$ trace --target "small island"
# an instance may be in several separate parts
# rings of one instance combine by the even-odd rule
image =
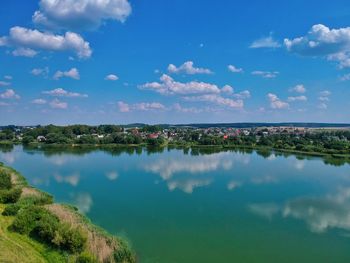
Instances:
[[[105,262],[116,263],[132,263],[136,262],[136,257],[126,241],[120,238],[112,236],[102,229],[94,225],[73,206],[55,203],[52,196],[29,185],[23,176],[13,169],[0,163],[0,262],[50,262],[89,263]]]

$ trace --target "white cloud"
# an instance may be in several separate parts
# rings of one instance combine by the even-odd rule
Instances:
[[[8,80],[12,80],[13,78],[13,77],[9,75],[6,75],[5,74],[4,79]]]
[[[56,98],[49,103],[50,107],[54,108],[55,109],[67,109],[68,107],[68,103],[64,102],[61,101]]]
[[[4,86],[8,86],[12,84],[11,83],[6,81],[0,81],[0,87]]]
[[[76,97],[80,97],[85,98],[89,96],[87,94],[83,94],[74,92],[70,92],[65,90],[61,88],[57,88],[49,91],[44,91],[41,93],[46,94],[51,96],[62,97],[72,97],[70,98]]]
[[[174,81],[174,79],[164,73],[160,78],[160,82],[154,82],[146,83],[140,86],[141,89],[147,89],[155,91],[162,94],[185,94],[216,93],[220,93],[220,90],[218,86],[213,84],[202,82],[193,81],[185,83]]]
[[[329,101],[329,97],[321,96],[317,98],[321,101]]]
[[[326,110],[328,107],[329,106],[325,103],[323,102],[319,104],[318,107],[319,109]]]
[[[330,96],[331,94],[331,92],[327,90],[322,91],[320,92],[320,96]]]
[[[178,103],[176,103],[173,105],[173,109],[174,109],[179,112],[186,113],[198,113],[203,112],[203,110],[198,108],[192,107],[184,107]]]
[[[303,95],[299,96],[292,96],[287,98],[288,102],[303,101],[307,101],[307,97]]]
[[[37,55],[38,52],[30,48],[26,48],[20,47],[12,51],[13,56],[31,57],[29,58],[31,58]]]
[[[247,99],[251,97],[250,91],[246,90],[242,91],[238,93],[233,94],[234,97],[238,99]]]
[[[129,112],[130,110],[129,104],[126,103],[122,101],[118,101],[120,102],[117,102],[117,106],[118,106],[120,112]]]
[[[340,78],[341,81],[346,81],[350,80],[350,73],[346,74],[341,77]]]
[[[53,79],[58,80],[63,77],[68,77],[73,79],[78,80],[80,79],[80,75],[78,70],[76,69],[78,68],[72,68],[68,71],[56,71],[56,72],[53,77]]]
[[[270,93],[269,94],[268,92],[267,97],[270,102],[270,107],[273,109],[284,109],[289,108],[289,104],[288,103],[281,100],[277,97],[277,95]]]
[[[284,44],[289,52],[295,53],[304,56],[319,57],[323,57],[329,60],[337,62],[340,68],[346,67],[350,67],[350,27],[335,29],[331,29],[326,26],[321,24],[316,25],[312,26],[311,30],[304,36],[292,39],[285,38]]]
[[[215,94],[204,94],[206,95],[192,96],[184,97],[185,100],[190,101],[199,101],[212,103],[217,105],[235,109],[239,109],[243,108],[244,104],[243,100],[239,99],[240,100],[234,100],[229,98],[225,98],[219,95]]]
[[[229,85],[225,85],[221,90],[221,92],[229,94],[232,94],[234,91],[233,87],[232,87]]]
[[[41,75],[43,76],[47,76],[49,72],[49,68],[47,67],[43,68],[36,68],[32,69],[30,73],[33,75],[37,76]]]
[[[279,48],[281,46],[279,42],[276,40],[270,35],[269,37],[264,37],[256,40],[248,47],[253,48]]]
[[[105,79],[106,80],[115,81],[119,79],[120,78],[116,75],[114,74],[110,74],[106,76]]]
[[[203,68],[199,68],[193,67],[193,61],[188,61],[184,63],[178,67],[177,67],[173,64],[169,64],[168,68],[168,72],[170,73],[174,73],[178,74],[181,73],[193,75],[194,74],[212,74],[213,72],[209,69]]]
[[[45,104],[48,102],[46,100],[42,99],[38,98],[40,99],[36,99],[32,100],[32,102],[30,103],[41,105]]]
[[[268,71],[254,71],[250,73],[253,75],[255,75],[260,76],[264,78],[276,78],[278,76],[279,72],[275,71],[272,72]]]
[[[80,58],[89,58],[92,53],[89,43],[84,40],[80,35],[72,32],[67,32],[63,35],[55,35],[51,33],[47,32],[41,32],[35,29],[33,30],[22,27],[16,26],[11,28],[8,36],[0,37],[0,46],[4,46],[15,47],[18,55],[22,52],[18,51],[22,49],[27,51],[29,55],[31,51],[28,52],[28,49],[30,49],[37,53],[37,50],[58,51],[68,51],[73,52]]]
[[[124,22],[131,13],[132,9],[130,3],[126,0],[54,0],[56,1],[48,0],[41,0],[39,4],[40,9],[35,12],[32,18],[34,23],[50,28],[77,29],[79,30],[84,29],[92,29],[97,28],[107,20],[116,20],[122,22]]]
[[[242,68],[238,68],[233,65],[228,65],[227,67],[230,72],[235,73],[243,73],[243,69]]]
[[[0,98],[5,99],[20,99],[20,96],[18,94],[17,95],[13,89],[7,89],[5,92],[1,93],[0,94]]]
[[[117,104],[118,107],[120,112],[142,111],[147,111],[156,110],[154,111],[162,110],[166,110],[166,107],[162,104],[158,102],[144,102],[132,104],[131,105],[122,101],[119,101]]]
[[[324,90],[319,93],[320,97],[319,95],[318,99],[320,102],[317,107],[322,110],[326,110],[328,107],[327,101],[328,102],[330,101],[329,97],[331,94],[331,92],[327,90]]]
[[[290,89],[289,91],[294,92],[300,93],[304,93],[306,92],[306,88],[303,86],[305,85],[299,84],[295,86]]]

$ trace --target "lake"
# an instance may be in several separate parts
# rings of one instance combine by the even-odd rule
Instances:
[[[136,251],[140,262],[145,263],[236,262],[240,263],[263,262],[300,262],[311,263],[350,262],[350,165],[336,160],[254,151],[217,151],[205,149],[199,150],[125,148],[112,150],[80,149],[33,149],[17,146],[0,150],[0,161],[15,168],[25,176],[30,184],[52,194],[56,201],[75,205],[95,223],[111,233],[125,237]]]

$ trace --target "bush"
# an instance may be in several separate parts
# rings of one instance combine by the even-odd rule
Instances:
[[[3,203],[7,204],[8,203],[16,203],[19,199],[21,195],[22,191],[22,189],[20,188],[12,188],[14,189],[6,190],[1,190],[0,193],[0,202]]]
[[[26,196],[28,197],[22,198],[18,201],[21,206],[37,205],[41,205],[52,204],[53,202],[53,197],[50,195],[44,192],[40,192],[40,195]]]
[[[86,243],[87,238],[85,234],[79,229],[75,229],[66,224],[61,224],[55,234],[55,236],[53,240],[52,241],[55,245],[62,249],[67,250],[73,253],[81,252],[84,248]]]
[[[98,263],[98,261],[94,256],[87,252],[85,252],[81,253],[78,257],[77,256],[76,263]]]
[[[0,171],[0,189],[10,189],[12,186],[11,179],[11,175],[6,171],[2,169]]]
[[[121,239],[118,239],[118,248],[114,253],[114,258],[117,263],[129,262],[132,263],[136,262],[136,260],[135,256],[132,252],[127,242]]]
[[[7,205],[2,213],[2,215],[7,216],[12,216],[17,215],[18,212],[21,207],[19,206],[21,205],[15,204],[11,204]]]
[[[46,217],[49,216],[55,217],[54,215],[49,212],[49,211],[42,207],[36,206],[27,206],[20,210],[17,215],[15,219],[10,227],[10,229],[16,232],[23,234],[27,234],[27,235],[31,234],[34,229],[39,225],[41,220]]]
[[[46,243],[51,244],[52,244],[52,240],[54,239],[55,235],[59,228],[59,221],[57,217],[50,213],[44,213],[39,220],[36,225],[32,232],[32,234],[36,236],[40,239]]]

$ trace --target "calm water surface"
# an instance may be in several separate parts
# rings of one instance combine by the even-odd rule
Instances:
[[[23,173],[31,184],[52,194],[58,202],[74,204],[96,224],[117,235],[122,235],[130,241],[142,263],[236,262],[240,263],[261,262],[299,262],[311,263],[350,262],[350,166],[346,164],[338,166],[327,164],[320,158],[305,158],[272,154],[247,153],[230,151],[203,154],[195,151],[167,150],[152,153],[142,149],[130,149],[126,151],[108,152],[100,150],[82,151],[77,150],[63,151],[47,151],[28,149],[17,147],[0,151],[0,160]]]

